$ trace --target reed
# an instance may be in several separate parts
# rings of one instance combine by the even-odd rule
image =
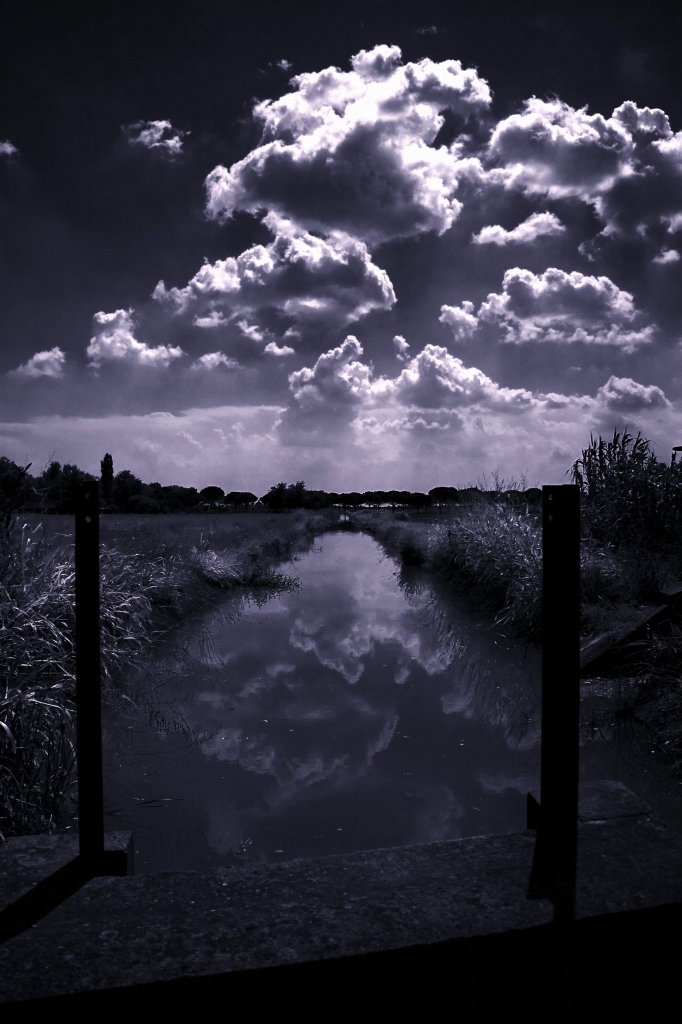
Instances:
[[[74,781],[75,654],[74,649],[74,554],[71,536],[61,534],[48,541],[42,521],[32,525],[18,524],[0,540],[0,808],[0,838],[58,829],[60,808]],[[180,543],[172,528],[140,529],[111,531],[100,551],[102,669],[104,686],[123,687],[126,674],[167,631],[197,608],[224,593],[239,588],[281,591],[296,586],[295,578],[278,570],[275,563],[295,558],[326,525],[325,517],[302,514],[277,517],[259,537],[256,532],[223,532],[204,527],[197,533],[188,532]]]

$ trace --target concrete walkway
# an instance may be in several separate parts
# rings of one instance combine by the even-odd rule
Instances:
[[[92,879],[23,931],[18,931],[15,912],[13,934],[0,945],[0,1001],[28,1009],[25,1001],[78,993],[97,993],[182,979],[231,974],[278,967],[411,948],[513,932],[539,934],[553,923],[553,906],[548,900],[527,898],[536,834],[531,831],[273,864],[256,864],[206,871]],[[650,808],[618,782],[583,785],[578,848],[577,917],[579,921],[682,902],[682,840],[659,821]],[[9,840],[0,846],[0,932],[20,900],[26,901],[46,877],[63,870],[76,851],[76,836],[40,836]],[[127,834],[109,836],[110,849],[125,848]]]

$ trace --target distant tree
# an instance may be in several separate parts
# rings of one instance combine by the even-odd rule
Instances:
[[[267,493],[260,498],[261,502],[272,511],[281,511],[285,508],[287,487],[286,483],[281,482],[272,486]]]
[[[358,492],[346,492],[339,494],[339,502],[343,505],[344,509],[349,508],[357,508],[363,504],[363,495]]]
[[[205,487],[199,491],[199,495],[202,500],[211,504],[222,501],[225,496],[223,489],[217,486],[211,486],[213,485]]]
[[[102,494],[106,499],[110,496],[114,478],[113,459],[110,453],[106,453],[101,462],[101,478]]]
[[[438,505],[440,511],[442,511],[442,507],[458,502],[459,498],[459,490],[453,487],[435,487],[428,492],[432,502]]]
[[[258,499],[256,495],[251,492],[232,491],[225,495],[225,502],[233,505],[235,512],[238,507],[247,506],[255,503]]]
[[[114,476],[111,491],[111,497],[118,510],[122,512],[128,512],[133,510],[133,504],[130,499],[142,494],[143,485],[142,481],[131,472],[127,470],[123,470]]]
[[[306,507],[306,491],[304,481],[299,481],[294,484],[279,483],[271,487],[268,493],[260,498],[261,502],[273,511],[279,511],[296,509]]]
[[[431,499],[429,495],[421,492],[409,492],[407,499],[407,503],[410,507],[418,509],[417,511],[421,508],[427,508],[431,503]]]
[[[0,457],[0,514],[6,535],[10,531],[13,515],[22,508],[33,491],[33,479],[28,473],[31,463],[21,467],[5,457]]]
[[[196,488],[187,488],[176,485],[170,485],[164,486],[157,483],[147,486],[149,487],[142,492],[154,497],[159,503],[163,513],[177,513],[189,511],[197,506],[201,500],[199,493]]]
[[[41,506],[44,510],[64,514],[72,514],[75,510],[77,497],[82,482],[97,480],[93,475],[82,470],[74,464],[65,464],[61,466],[59,462],[53,461],[36,482],[36,489],[40,495],[41,501]]]

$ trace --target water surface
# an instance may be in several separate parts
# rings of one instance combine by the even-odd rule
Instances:
[[[157,652],[145,666],[135,708],[126,700],[105,710],[105,796],[110,827],[132,826],[136,836],[136,871],[202,867],[246,858],[269,861],[520,830],[525,827],[525,799],[538,777],[538,723],[534,719],[539,677],[538,653],[476,625],[466,607],[437,600],[417,572],[400,587],[395,565],[368,536],[350,531],[327,534],[291,568],[302,582],[299,592],[280,594],[260,606],[233,598],[201,612],[172,636],[173,652]]]

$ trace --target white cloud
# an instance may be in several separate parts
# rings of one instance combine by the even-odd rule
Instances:
[[[676,250],[663,248],[659,254],[651,260],[653,263],[662,265],[676,263],[680,260],[680,253]]]
[[[393,343],[396,349],[396,358],[403,363],[407,357],[407,353],[410,347],[403,336],[397,334],[393,339]]]
[[[164,282],[159,282],[153,294],[155,299],[172,307],[177,314],[196,312],[200,326],[217,326],[220,314],[252,316],[266,308],[276,309],[297,323],[330,326],[345,326],[374,310],[391,308],[395,301],[395,295],[388,275],[374,264],[364,243],[345,236],[338,236],[327,240],[293,229],[290,224],[272,221],[278,232],[275,239],[266,246],[256,245],[236,257],[205,264],[185,287],[166,289]],[[257,328],[243,320],[239,322],[241,332],[256,340]]]
[[[256,105],[253,115],[263,124],[263,143],[230,169],[218,165],[207,177],[207,212],[212,218],[227,219],[237,210],[274,212],[309,230],[325,233],[343,231],[372,245],[394,238],[408,237],[427,231],[445,232],[457,217],[461,206],[454,196],[460,177],[471,172],[477,161],[461,160],[455,149],[431,146],[444,122],[443,109],[466,115],[486,109],[491,99],[487,83],[472,69],[464,69],[455,59],[436,63],[428,59],[402,66],[400,48],[382,45],[354,55],[349,73],[333,67],[299,75],[290,80],[296,89],[277,100],[266,100]]]
[[[124,128],[128,143],[133,146],[140,145],[148,149],[159,149],[164,150],[170,155],[177,156],[183,149],[183,139],[190,132],[174,129],[170,121],[166,120],[154,120],[152,121],[139,121]]]
[[[445,305],[441,306],[441,313],[439,320],[450,328],[456,341],[465,341],[472,337],[478,327],[478,319],[474,314],[474,305],[469,301],[464,301],[461,307]]]
[[[295,350],[288,345],[280,346],[275,342],[271,341],[264,347],[264,353],[272,355],[277,357],[281,357],[295,354]]]
[[[262,342],[264,338],[263,332],[255,325],[250,325],[244,320],[239,320],[237,325],[243,336],[255,342]]]
[[[239,364],[237,360],[227,356],[220,351],[210,353],[206,353],[200,357],[191,364],[191,369],[196,370],[214,370],[221,366],[224,366],[229,369],[234,369],[239,368]]]
[[[492,133],[487,155],[489,164],[503,171],[508,187],[519,188],[527,194],[559,198],[576,197],[594,206],[607,234],[641,235],[649,228],[661,223],[675,223],[682,214],[682,133],[673,134],[666,114],[658,108],[640,108],[631,101],[624,102],[607,118],[598,113],[588,115],[586,107],[577,110],[557,98],[546,102],[535,97],[525,101],[522,113],[514,114],[498,123]]]
[[[653,341],[655,330],[653,325],[640,326],[643,316],[636,308],[631,294],[618,288],[607,276],[593,277],[574,271],[569,273],[556,268],[549,268],[540,275],[516,267],[506,271],[503,278],[503,292],[490,293],[478,312],[479,321],[497,325],[503,332],[501,340],[517,344],[535,341],[568,343],[577,342],[600,345],[612,345],[628,353]]]
[[[356,405],[360,401],[362,394],[368,392],[371,373],[370,368],[358,360],[363,353],[362,346],[354,336],[349,335],[342,344],[320,355],[312,368],[306,367],[289,375],[289,385],[294,399],[299,409],[308,412],[324,408],[327,412]]]
[[[530,243],[543,236],[556,236],[565,232],[565,227],[554,214],[547,212],[533,214],[515,228],[509,231],[506,230],[499,225],[490,225],[483,227],[479,233],[472,236],[472,241],[476,244],[493,244],[502,246],[514,243],[521,244]]]
[[[172,360],[180,357],[184,354],[181,348],[162,345],[153,348],[134,338],[134,324],[132,318],[132,311],[119,309],[112,313],[98,312],[93,318],[100,328],[90,340],[86,353],[92,366],[98,367],[104,362],[126,362],[145,366],[166,368]]]
[[[66,357],[61,348],[56,346],[51,349],[34,354],[29,360],[10,372],[13,375],[30,378],[42,377],[57,378],[62,376]]]
[[[639,412],[645,410],[668,409],[671,405],[661,388],[653,385],[645,386],[629,378],[619,378],[612,375],[604,386],[597,390],[597,402],[603,404],[608,410],[629,413]]]
[[[220,311],[214,309],[206,316],[198,316],[193,319],[193,325],[204,329],[211,329],[226,326],[229,322]],[[160,286],[164,285],[161,281]]]
[[[8,140],[0,142],[0,155],[5,156],[10,156],[18,153],[17,148]]]
[[[401,404],[426,409],[440,409],[467,406],[482,402],[492,408],[513,411],[529,407],[533,401],[532,393],[524,389],[501,388],[479,369],[465,366],[461,359],[451,356],[444,347],[427,344],[421,352],[408,363],[396,380],[380,389],[375,385],[374,394],[392,394]]]

